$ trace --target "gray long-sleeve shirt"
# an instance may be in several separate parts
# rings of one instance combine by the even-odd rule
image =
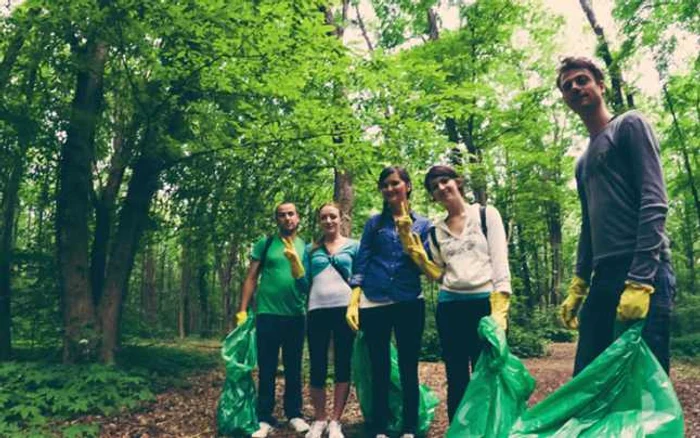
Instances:
[[[666,191],[661,167],[658,142],[648,122],[637,111],[630,111],[613,119],[602,131],[591,138],[588,148],[578,161],[576,167],[577,186],[582,208],[582,222],[577,254],[576,274],[588,282],[594,268],[606,258],[633,254],[632,262],[627,275],[627,279],[652,284],[660,259],[670,258],[669,243],[665,233],[665,223],[668,206]]]

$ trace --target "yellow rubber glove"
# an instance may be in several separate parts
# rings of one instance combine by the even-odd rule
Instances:
[[[507,319],[510,303],[510,293],[494,291],[496,292],[491,293],[489,298],[491,306],[491,316],[504,332],[507,328]]]
[[[646,318],[649,310],[650,300],[650,295],[655,292],[653,286],[628,280],[625,283],[625,287],[621,296],[619,304],[617,308],[617,319],[621,321],[626,321]]]
[[[425,275],[432,280],[437,281],[441,278],[444,272],[437,264],[430,260],[418,235],[412,232],[406,246],[404,246],[404,250]]]
[[[412,237],[412,226],[413,222],[410,216],[409,212],[408,203],[401,203],[401,214],[395,221],[400,240],[405,251],[408,252],[407,247],[411,245]]]
[[[574,276],[568,289],[568,295],[560,307],[560,319],[565,327],[571,329],[578,329],[578,313],[583,303],[588,292],[588,285],[584,280],[577,276]]]
[[[352,330],[357,331],[359,330],[359,309],[360,299],[362,294],[362,290],[359,286],[352,289],[350,300],[347,308],[346,315],[346,321],[348,325]]]
[[[296,251],[293,240],[294,238],[286,237],[282,239],[284,246],[284,254],[290,263],[293,277],[297,280],[305,275],[305,270],[300,258]]]
[[[239,326],[244,323],[247,319],[247,312],[245,311],[240,311],[235,314],[236,326]]]

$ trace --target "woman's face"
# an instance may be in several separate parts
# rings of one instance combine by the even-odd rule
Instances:
[[[327,205],[322,208],[319,212],[319,216],[320,226],[324,235],[333,235],[339,232],[341,220],[341,217],[339,209],[331,205]]]
[[[431,180],[429,185],[432,197],[438,202],[444,205],[461,199],[462,196],[459,189],[459,184],[456,179],[445,176],[440,176]]]
[[[401,179],[398,172],[393,172],[384,179],[380,184],[380,191],[385,201],[390,205],[397,206],[407,201],[408,199],[408,194],[411,188],[405,181]]]

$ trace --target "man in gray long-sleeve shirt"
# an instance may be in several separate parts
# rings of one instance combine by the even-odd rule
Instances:
[[[574,373],[580,372],[614,341],[615,319],[623,322],[646,318],[643,337],[667,373],[669,369],[669,334],[670,316],[675,288],[675,277],[670,264],[669,243],[665,233],[665,223],[668,206],[660,160],[658,143],[648,122],[635,110],[614,117],[608,109],[603,98],[605,88],[602,71],[587,58],[565,58],[559,68],[557,84],[567,105],[580,116],[590,135],[589,146],[577,163],[576,178],[582,211],[582,222],[577,254],[576,274],[569,288],[569,294],[561,308],[561,318],[567,327],[576,328],[579,308],[581,321]]]

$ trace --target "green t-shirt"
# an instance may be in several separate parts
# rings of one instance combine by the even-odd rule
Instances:
[[[259,281],[256,294],[258,314],[267,314],[291,316],[304,315],[305,311],[305,297],[292,274],[290,264],[284,254],[284,245],[279,236],[275,235],[268,250]],[[263,237],[254,245],[251,256],[253,260],[260,261],[267,237]],[[303,261],[305,250],[305,242],[296,236],[294,245],[299,256]]]

